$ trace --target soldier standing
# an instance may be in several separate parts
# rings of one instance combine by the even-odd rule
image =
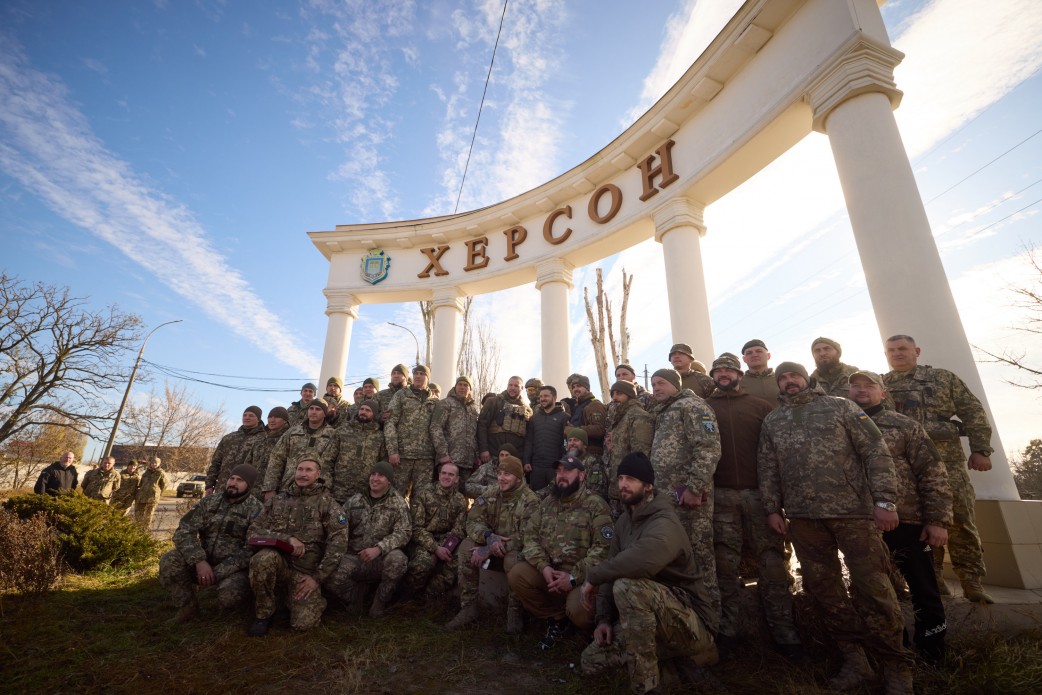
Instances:
[[[477,441],[476,437],[478,414],[478,409],[471,396],[472,382],[468,376],[462,375],[457,378],[452,390],[446,398],[436,403],[430,420],[430,436],[433,446],[437,464],[453,463],[457,467],[459,478],[459,487],[462,488],[472,473],[477,456]]]
[[[271,453],[262,486],[266,501],[277,492],[288,489],[294,484],[295,470],[292,461],[299,461],[304,452],[313,450],[317,453],[321,453],[336,434],[336,430],[325,422],[328,407],[324,399],[317,398],[312,400],[307,409],[307,419],[297,425],[290,427],[284,435],[279,439]]]
[[[149,461],[148,468],[142,475],[136,492],[134,510],[135,520],[141,527],[147,531],[151,529],[155,509],[160,498],[168,483],[165,472],[161,468],[161,459],[157,456],[152,456]]]
[[[544,385],[541,379],[533,377],[529,379],[525,382],[525,391],[531,408],[534,412],[540,405],[539,398],[539,394]]]
[[[993,598],[984,591],[982,581],[986,571],[980,539],[975,523],[975,493],[967,470],[986,471],[991,470],[991,425],[981,403],[960,378],[948,370],[917,364],[921,350],[910,335],[896,335],[886,340],[886,356],[892,370],[883,376],[883,381],[899,412],[915,420],[924,427],[946,468],[952,496],[953,522],[948,529],[948,550],[954,571],[961,583],[965,597],[972,602],[993,603]],[[938,586],[944,594],[948,592],[941,575],[944,549],[936,549],[934,555]],[[970,456],[966,458],[960,438],[964,430],[969,440]]]
[[[529,484],[533,491],[539,491],[553,483],[556,463],[565,452],[563,431],[567,425],[568,415],[556,401],[556,389],[548,384],[540,387],[538,398],[538,404],[527,424],[524,448],[523,460],[525,471],[528,475]]]
[[[244,460],[257,470],[257,481],[263,481],[272,452],[279,440],[289,429],[289,415],[286,408],[279,406],[272,408],[269,412],[264,434],[255,438],[247,456]],[[259,482],[251,486],[251,494],[263,502],[263,485]]]
[[[355,416],[347,425],[339,428],[327,447],[321,452],[323,469],[329,472],[330,482],[326,482],[333,496],[343,506],[351,496],[369,491],[368,477],[375,464],[386,459],[384,436],[375,418],[380,411],[379,402],[371,399],[361,403]]]
[[[764,419],[759,447],[759,482],[769,526],[780,535],[789,534],[800,562],[805,590],[819,604],[827,633],[844,655],[843,666],[828,684],[834,690],[853,690],[873,675],[863,647],[871,648],[883,665],[889,695],[912,692],[912,658],[902,645],[903,619],[888,575],[889,555],[880,533],[897,528],[896,487],[893,462],[877,426],[857,405],[847,399],[826,396],[819,386],[812,388],[804,366],[786,361],[775,369],[783,403]],[[859,608],[855,611],[843,581],[836,550],[842,552]]]
[[[252,404],[245,409],[242,415],[242,424],[237,430],[222,437],[215,450],[207,471],[205,487],[205,494],[210,495],[216,490],[222,488],[232,468],[246,461],[253,446],[264,434],[265,428],[260,407]]]
[[[390,403],[394,395],[404,388],[410,385],[408,377],[409,372],[407,368],[404,364],[399,364],[392,368],[389,387],[379,391],[377,396],[381,409],[379,420],[382,424],[390,415]]]
[[[357,415],[361,403],[367,400],[373,400],[378,402],[379,381],[375,378],[371,377],[367,377],[363,382],[361,387],[362,399],[348,408],[346,418],[342,415],[340,426],[347,426]],[[375,422],[379,423],[382,411],[378,405],[375,415]]]
[[[610,438],[606,440],[605,454],[603,464],[608,498],[614,516],[621,511],[618,500],[619,490],[615,483],[617,467],[626,456],[635,452],[650,453],[654,434],[654,419],[644,408],[635,384],[626,380],[618,380],[610,389],[612,401],[608,410],[608,426]]]
[[[827,395],[845,398],[848,392],[848,376],[857,371],[857,367],[845,364],[840,361],[842,354],[842,349],[839,343],[827,337],[818,337],[812,343],[811,350],[816,368],[810,376]]]
[[[288,543],[292,548],[291,553],[264,546],[251,557],[249,565],[249,582],[255,598],[255,618],[248,630],[248,636],[259,637],[266,635],[277,607],[277,591],[285,588],[291,628],[300,632],[318,626],[326,606],[320,587],[336,570],[347,544],[347,518],[339,504],[329,495],[321,477],[321,465],[315,452],[306,452],[300,456],[295,472],[293,484],[266,501],[260,514],[251,525],[248,533],[249,539],[268,539]]]
[[[778,387],[773,368],[768,366],[771,355],[763,341],[759,339],[752,339],[743,345],[742,352],[742,359],[748,368],[742,381],[742,389],[751,395],[763,399],[773,408],[778,406]]]
[[[111,505],[125,513],[134,504],[140,480],[140,475],[137,471],[139,463],[135,460],[131,460],[125,466],[120,475],[120,484],[117,490],[113,494],[111,501]]]
[[[102,501],[108,504],[120,487],[122,477],[114,469],[115,457],[109,456],[102,459],[98,466],[85,474],[82,484],[82,489],[85,496]]]
[[[450,461],[439,464],[437,485],[414,496],[410,505],[410,513],[412,521],[412,539],[406,549],[409,562],[404,586],[409,593],[416,594],[426,589],[429,598],[441,597],[451,591],[457,580],[456,551],[465,534],[464,527],[467,509],[467,500],[458,490],[459,475],[457,465]]]
[[[78,484],[78,471],[75,463],[76,455],[70,451],[66,451],[60,456],[59,460],[44,468],[39,475],[34,487],[34,493],[39,494],[47,494],[55,496],[64,491],[74,491]]]
[[[374,465],[369,477],[369,491],[351,496],[345,507],[349,528],[348,547],[335,571],[324,584],[326,589],[347,603],[364,597],[357,594],[357,584],[378,583],[376,594],[369,610],[369,616],[376,617],[383,615],[399,583],[406,573],[408,562],[403,550],[411,538],[412,532],[409,510],[404,498],[394,489],[395,471],[387,461],[381,461]]]
[[[198,614],[197,588],[217,586],[219,605],[226,609],[235,607],[249,597],[249,581],[247,571],[252,553],[247,543],[247,533],[250,524],[262,509],[262,503],[249,492],[257,478],[257,470],[249,464],[239,464],[229,473],[223,494],[207,496],[184,515],[173,535],[174,549],[160,557],[158,580],[169,591],[178,610],[170,623],[184,623]]]
[[[323,397],[327,404],[335,404],[337,409],[346,408],[350,405],[342,396],[343,380],[339,377],[334,376],[327,379],[326,391]]]
[[[532,415],[532,409],[520,396],[522,389],[522,380],[518,375],[509,378],[506,390],[487,401],[480,411],[477,429],[478,449],[482,463],[488,463],[496,458],[503,444],[510,443],[518,452],[523,452],[528,420]]]
[[[574,380],[570,388],[575,404],[569,415],[569,424],[565,431],[572,428],[581,428],[586,432],[588,441],[587,447],[590,453],[599,457],[603,454],[604,441],[607,413],[605,406],[590,392],[590,381],[588,377],[583,375],[578,375]]]
[[[713,380],[705,374],[705,367],[694,358],[692,349],[688,344],[678,343],[671,347],[668,357],[669,361],[680,376],[682,382],[681,389],[688,389],[701,398],[706,398],[714,389]],[[696,363],[701,366],[701,371],[695,368]]]
[[[431,393],[427,385],[431,373],[426,365],[417,365],[413,370],[413,380],[412,385],[399,391],[392,399],[389,406],[390,416],[384,420],[384,433],[389,462],[395,469],[395,476],[402,495],[409,497],[415,491],[430,488],[432,484],[434,451],[430,430],[431,418],[437,402],[431,398]]]
[[[289,417],[289,423],[291,426],[299,424],[307,418],[307,411],[317,392],[317,388],[315,384],[308,382],[302,386],[300,393],[301,397],[298,401],[292,403],[287,410]]]

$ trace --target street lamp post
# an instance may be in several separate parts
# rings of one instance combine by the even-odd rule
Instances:
[[[175,323],[182,322],[182,320],[173,320],[161,324],[157,326],[148,333],[143,341],[133,368],[120,406],[116,415],[110,435],[100,460],[103,460],[110,455],[127,402],[141,361],[143,357],[144,350],[149,338],[161,327]]]
[[[421,364],[420,360],[420,356],[418,340],[415,334],[408,328],[399,324],[392,322],[387,322],[387,324],[400,328],[407,331],[413,338],[416,346],[416,354],[415,365]]]

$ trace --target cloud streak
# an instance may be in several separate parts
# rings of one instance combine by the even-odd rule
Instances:
[[[59,216],[109,242],[182,297],[265,352],[306,373],[317,372],[317,358],[300,347],[277,318],[255,294],[247,281],[214,248],[206,231],[188,208],[147,184],[127,163],[108,150],[92,131],[86,118],[73,105],[64,83],[33,68],[17,41],[12,36],[0,36],[0,159],[0,167],[38,197]]]

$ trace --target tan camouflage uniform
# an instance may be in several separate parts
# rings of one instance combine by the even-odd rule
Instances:
[[[434,553],[449,535],[455,538],[458,545],[465,537],[465,522],[467,510],[467,499],[454,488],[446,490],[437,485],[414,496],[409,507],[412,520],[412,539],[405,551],[409,559],[406,581],[406,588],[413,592],[420,592],[426,587],[429,595],[442,595],[452,589],[457,579],[456,562],[441,562]]]
[[[109,503],[120,488],[122,482],[120,474],[113,468],[105,472],[100,465],[85,474],[81,486],[84,495],[90,498],[99,500]]]
[[[521,398],[522,394],[517,398],[510,398],[506,390],[494,397],[488,400],[480,411],[477,428],[478,453],[488,451],[493,459],[497,457],[502,445],[510,443],[520,452],[524,452],[524,442],[527,431],[527,423],[532,415],[532,407]]]
[[[826,395],[844,398],[848,396],[849,386],[848,380],[850,375],[858,371],[857,367],[839,362],[834,368],[827,371],[817,369],[810,375],[810,379],[816,379],[818,385]]]
[[[460,485],[463,486],[474,470],[474,466],[477,455],[477,425],[479,413],[474,401],[468,396],[465,403],[453,391],[443,399],[437,402],[432,415],[430,425],[430,434],[434,449],[435,466],[445,456],[451,457],[453,463],[458,466]]]
[[[606,451],[604,459],[608,498],[613,501],[618,500],[619,494],[615,482],[618,466],[626,455],[635,452],[640,452],[650,455],[654,434],[654,418],[644,408],[639,400],[630,400],[621,405],[614,402],[609,407],[609,427],[611,434],[611,445]]]
[[[305,575],[314,578],[320,585],[332,575],[346,550],[348,526],[347,518],[339,504],[329,494],[320,478],[314,485],[302,488],[295,483],[266,502],[261,513],[250,526],[248,537],[273,537],[288,542],[291,535],[306,545],[305,555],[298,558],[279,550],[263,548],[254,554],[249,564],[249,582],[255,598],[256,618],[271,618],[277,607],[277,590],[282,587],[286,590],[285,605],[289,606],[291,627],[296,630],[304,630],[318,625],[327,603],[320,590],[313,591],[307,598],[298,601],[292,598],[297,581]]]
[[[304,420],[303,423],[290,427],[277,442],[272,450],[261,487],[263,492],[288,490],[295,486],[296,467],[305,451],[324,451],[336,434],[336,429],[324,423],[313,431]]]
[[[494,458],[487,463],[483,464],[477,468],[464,484],[464,494],[469,498],[473,500],[484,494],[489,488],[497,485],[497,480],[499,463],[498,458]]]
[[[761,372],[754,372],[746,369],[742,382],[742,389],[751,395],[765,400],[772,408],[776,408],[779,404],[778,399],[779,390],[774,369],[769,367]]]
[[[120,487],[112,494],[111,506],[126,512],[134,503],[140,481],[140,473],[137,471],[130,473],[124,470],[120,474]]]
[[[205,488],[221,491],[230,476],[231,469],[240,464],[247,462],[251,450],[255,443],[261,440],[265,433],[264,424],[259,424],[252,428],[248,428],[244,425],[232,432],[222,437],[215,450],[207,470]]]
[[[279,430],[267,429],[263,436],[256,438],[244,462],[253,466],[257,471],[257,484],[251,488],[251,494],[263,502],[264,491],[263,482],[270,459],[271,454],[281,437],[289,430],[292,425],[286,425]]]
[[[376,399],[380,406],[381,412],[376,414],[377,419],[382,423],[384,414],[390,411],[390,404],[393,397],[404,388],[409,388],[408,382],[403,382],[404,386],[396,386],[391,383],[388,387],[377,392]]]
[[[364,423],[354,419],[346,426],[338,428],[335,435],[321,454],[322,471],[329,471],[330,485],[334,498],[344,504],[355,494],[367,494],[369,489],[368,478],[374,464],[386,458],[384,435],[376,421]]]
[[[156,469],[148,468],[142,473],[136,492],[134,509],[135,521],[146,530],[150,530],[156,506],[168,484],[166,475],[161,467]]]
[[[432,398],[429,388],[420,389],[408,387],[399,391],[391,400],[389,408],[391,414],[384,423],[384,434],[388,456],[400,455],[400,462],[395,471],[395,486],[407,497],[417,491],[431,488],[433,483],[434,447],[431,438],[430,426],[432,414],[438,401]]]
[[[308,404],[304,404],[302,400],[297,401],[293,402],[288,406],[287,411],[289,418],[288,422],[290,427],[293,427],[307,421],[307,412],[310,402]]]
[[[250,524],[260,514],[263,504],[250,494],[230,501],[220,492],[202,499],[183,516],[173,536],[175,548],[161,557],[159,567],[159,581],[169,591],[176,606],[180,608],[195,603],[197,582],[196,563],[205,561],[211,565],[216,581],[219,602],[222,608],[232,608],[250,597],[248,572],[252,551],[247,542],[247,534]]]
[[[712,378],[707,375],[693,369],[681,376],[682,383],[680,388],[690,390],[697,396],[704,399],[709,396],[715,388],[715,383]]]

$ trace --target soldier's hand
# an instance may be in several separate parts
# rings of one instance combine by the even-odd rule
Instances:
[[[473,548],[471,555],[470,564],[475,567],[479,567],[487,557],[487,549],[480,547]]]
[[[594,642],[599,646],[603,647],[611,645],[613,637],[613,632],[610,625],[601,623],[603,624],[598,625],[594,632]]]
[[[379,547],[373,546],[375,547],[366,548],[359,552],[358,556],[363,562],[368,563],[373,561],[379,557],[382,552]]]
[[[400,465],[400,454],[390,454],[388,457],[388,461],[392,466],[396,467]]]
[[[487,463],[491,460],[491,456],[489,451],[482,451],[480,454],[481,463]]]
[[[899,523],[898,513],[885,510],[874,506],[873,513],[876,525],[879,530],[885,532],[891,531],[897,527]]]
[[[449,463],[453,463],[451,456],[444,456],[439,458],[439,463],[444,464]]]
[[[490,547],[491,553],[497,557],[504,557],[507,551],[504,542],[511,540],[507,537],[501,537],[492,543]]]
[[[532,465],[530,464],[525,464],[524,467],[524,472],[529,474],[532,470]]]
[[[767,519],[768,525],[775,534],[782,536],[787,535],[787,525],[786,521],[782,515],[778,513],[773,513],[768,515]]]
[[[593,613],[595,606],[594,601],[597,591],[595,586],[586,581],[582,585],[580,589],[580,595],[583,607],[587,611]]]
[[[684,491],[681,501],[682,506],[693,508],[701,507],[702,502],[702,495],[692,493],[690,489]]]
[[[992,467],[990,457],[978,452],[974,452],[970,454],[967,465],[969,469],[983,472],[990,471]]]
[[[293,596],[294,601],[300,601],[309,597],[313,592],[317,590],[319,586],[317,581],[309,575],[305,575],[300,577],[296,585]]]
[[[290,544],[293,548],[292,556],[298,558],[303,557],[306,551],[306,545],[295,537],[291,536],[289,539]]]
[[[941,547],[947,544],[948,538],[948,531],[943,527],[926,523],[920,536],[920,540],[926,542],[929,546],[934,548]]]
[[[212,586],[215,582],[215,576],[212,567],[206,560],[195,563],[197,564],[195,565],[198,585],[202,587]]]
[[[435,551],[435,554],[438,559],[442,561],[447,562],[451,561],[452,557],[452,553],[446,548],[442,546],[438,546]]]
[[[215,488],[213,487],[207,487],[204,492],[204,496],[209,496],[213,494]]]
[[[274,489],[270,491],[264,492],[264,501],[266,502],[270,500],[275,494],[275,493]]]

